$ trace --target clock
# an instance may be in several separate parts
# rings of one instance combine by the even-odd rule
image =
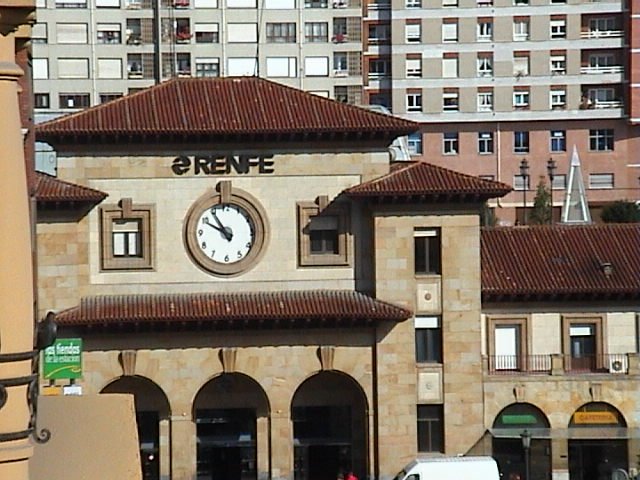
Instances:
[[[186,249],[193,262],[199,267],[209,273],[222,276],[229,276],[241,274],[253,267],[259,260],[265,248],[267,226],[265,213],[258,201],[246,192],[232,187],[230,181],[221,181],[217,186],[217,191],[213,190],[208,191],[193,204],[187,213],[184,232]]]

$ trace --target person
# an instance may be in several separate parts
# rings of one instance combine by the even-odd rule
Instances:
[[[344,480],[358,480],[358,477],[352,472],[354,471],[349,471],[345,477]]]

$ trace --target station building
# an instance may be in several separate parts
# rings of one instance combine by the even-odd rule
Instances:
[[[407,462],[419,455],[494,454],[504,474],[530,472],[532,478],[598,480],[586,462],[595,461],[605,474],[637,467],[640,369],[637,352],[640,255],[638,227],[571,227],[483,229],[480,222],[487,201],[509,194],[511,186],[420,162],[391,162],[388,147],[395,138],[415,132],[420,127],[413,122],[339,103],[260,78],[176,79],[114,101],[38,125],[37,140],[52,144],[58,155],[57,177],[38,174],[38,279],[40,312],[54,311],[62,337],[82,337],[85,347],[83,388],[86,393],[134,393],[146,479],[326,479],[351,469],[361,478],[391,479]],[[591,448],[575,435],[578,430],[593,440],[589,417],[615,446]],[[553,268],[561,268],[566,284],[553,284]],[[555,248],[563,248],[560,259],[544,257]],[[521,441],[525,430],[532,440],[525,453]],[[613,248],[618,256],[602,256]]]

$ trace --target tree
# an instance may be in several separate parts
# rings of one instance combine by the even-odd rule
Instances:
[[[551,223],[551,194],[543,178],[541,179],[537,186],[536,193],[532,209],[529,214],[527,223],[533,225],[542,225]]]
[[[640,222],[640,206],[634,202],[625,200],[619,200],[605,206],[602,211],[601,216],[602,221],[606,223],[635,223]]]

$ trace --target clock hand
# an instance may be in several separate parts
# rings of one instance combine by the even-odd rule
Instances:
[[[229,241],[228,234],[225,229],[213,224],[211,224],[208,217],[203,218],[203,223],[207,225],[220,232],[225,239]]]
[[[227,241],[231,241],[233,237],[233,235],[230,229],[222,225],[214,210],[212,209],[211,211],[212,215],[218,226],[217,227],[213,225],[212,226],[221,232]]]

